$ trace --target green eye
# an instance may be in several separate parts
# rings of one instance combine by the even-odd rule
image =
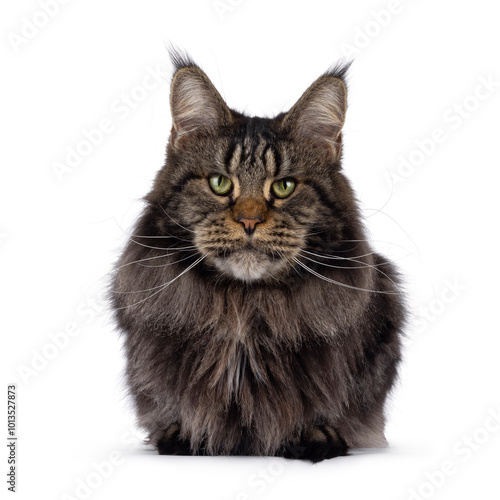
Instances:
[[[272,185],[272,189],[275,196],[279,198],[285,198],[291,195],[295,188],[295,183],[292,179],[286,178],[274,182]]]
[[[214,193],[218,195],[227,195],[230,191],[232,187],[232,181],[228,178],[222,175],[216,174],[210,176],[209,181],[210,186]]]

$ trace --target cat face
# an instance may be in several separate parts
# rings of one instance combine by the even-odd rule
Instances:
[[[280,280],[294,271],[297,260],[305,250],[321,250],[341,243],[349,234],[350,225],[357,219],[350,216],[355,209],[352,192],[340,170],[341,134],[346,108],[345,68],[337,68],[319,78],[303,95],[290,111],[272,119],[246,116],[229,109],[204,72],[190,61],[178,59],[171,90],[172,128],[165,168],[159,173],[153,190],[147,198],[153,207],[158,205],[162,208],[157,225],[160,231],[182,235],[180,241],[189,241],[204,258],[204,265],[227,277],[248,282],[260,280]]]
[[[313,212],[307,202],[308,197],[299,169],[293,169],[282,160],[286,155],[286,149],[276,141],[266,140],[266,123],[256,119],[248,121],[244,137],[234,138],[227,153],[229,160],[227,168],[212,170],[201,183],[200,190],[204,197],[210,198],[211,209],[201,221],[194,226],[196,243],[201,253],[207,255],[207,261],[212,264],[221,272],[245,281],[249,281],[280,276],[288,268],[300,249],[304,247]]]

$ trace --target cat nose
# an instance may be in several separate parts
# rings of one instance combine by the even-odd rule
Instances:
[[[247,235],[250,236],[255,232],[256,225],[265,221],[267,214],[267,209],[266,202],[263,198],[259,199],[251,196],[246,196],[237,199],[232,210],[233,216],[235,221],[242,224]]]
[[[263,222],[263,218],[262,217],[258,217],[246,218],[243,216],[239,216],[236,220],[244,225],[245,232],[250,236],[251,235],[252,235],[255,230],[256,225],[259,223]]]

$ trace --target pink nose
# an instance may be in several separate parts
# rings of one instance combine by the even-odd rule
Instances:
[[[245,231],[249,236],[255,231],[255,227],[257,224],[262,222],[262,218],[259,217],[251,218],[238,217],[236,222],[240,222],[244,225]]]

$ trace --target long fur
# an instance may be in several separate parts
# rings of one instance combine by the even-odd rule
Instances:
[[[138,421],[160,453],[276,455],[317,461],[346,453],[348,448],[384,446],[384,402],[394,383],[401,354],[400,338],[406,317],[400,279],[393,265],[369,247],[352,188],[341,170],[340,131],[344,117],[346,67],[335,67],[312,85],[290,112],[271,119],[245,116],[227,108],[208,78],[187,56],[173,54],[175,69],[171,98],[174,126],[167,152],[167,160],[146,200],[146,207],[115,269],[111,295],[119,328],[123,332],[127,358],[127,381],[137,409]],[[210,192],[207,177],[214,173],[223,173],[233,180],[234,188],[226,198]],[[296,191],[286,200],[275,199],[270,188],[273,179],[295,178]],[[251,239],[237,219],[238,209],[264,214]],[[332,92],[337,92],[330,124],[308,126],[315,109],[327,109]],[[245,252],[249,243],[257,246],[261,253]],[[176,117],[176,102],[182,102],[182,118]],[[209,122],[204,118],[203,107],[212,111]]]

